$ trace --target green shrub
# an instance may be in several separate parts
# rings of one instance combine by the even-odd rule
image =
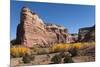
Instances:
[[[72,57],[68,56],[65,56],[64,59],[64,63],[73,63]]]
[[[64,53],[66,52],[60,52],[59,56],[62,58],[64,58],[66,54]]]
[[[71,53],[72,57],[76,56],[78,51],[78,49],[76,48],[71,48],[71,49],[67,51],[70,53]]]
[[[56,64],[60,63],[61,61],[61,57],[58,55],[56,55],[52,57],[51,60],[53,62]]]
[[[31,48],[31,53],[35,55],[38,54],[38,55],[45,54],[49,54],[49,48],[33,48],[35,47]]]
[[[36,59],[35,58],[35,56],[33,55],[29,58],[32,60]]]
[[[25,63],[31,63],[29,62],[35,59],[34,55],[25,54],[25,56],[23,56],[22,61]]]
[[[25,54],[25,57],[24,55],[22,59],[23,63],[30,63],[30,58],[28,54]]]

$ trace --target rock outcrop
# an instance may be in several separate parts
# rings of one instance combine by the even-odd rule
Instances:
[[[68,43],[73,42],[73,41],[69,35],[68,30],[61,26],[53,24],[45,24],[39,16],[35,13],[30,11],[31,10],[25,7],[23,7],[21,11],[20,24],[18,24],[16,38],[16,43],[21,44],[25,45],[23,46],[32,47],[48,47],[56,43]]]
[[[78,41],[84,42],[88,42],[95,41],[95,25],[91,27],[81,28],[79,30],[78,37]]]
[[[73,42],[77,42],[78,40],[78,34],[77,33],[73,33],[71,34]]]

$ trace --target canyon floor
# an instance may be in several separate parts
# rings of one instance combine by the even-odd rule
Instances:
[[[35,57],[35,59],[29,63],[26,63],[26,64],[22,62],[22,57],[18,58],[11,58],[11,67],[15,67],[24,66],[37,65],[41,65],[54,64],[51,60],[51,58],[55,55],[59,54],[59,52],[55,53],[45,54],[38,55],[34,55]],[[95,60],[95,56],[91,56],[93,55],[89,56],[91,55],[87,56],[83,55],[85,56],[83,56],[79,55],[81,56],[76,56],[72,57],[72,59],[74,62],[75,63],[88,62],[94,62]],[[63,61],[60,63],[63,64]],[[49,54],[49,58],[48,56]],[[66,62],[65,64],[67,64]]]
[[[24,64],[19,61],[23,58],[12,58],[11,61],[11,67],[25,66],[36,65],[42,65],[53,64],[50,60],[50,59],[49,57],[46,61],[45,57],[44,59],[45,55],[37,55],[36,58],[36,60],[31,62],[31,63]],[[95,57],[89,56],[76,56],[72,58],[74,62],[75,63],[88,62],[94,62],[95,61]],[[52,57],[54,54],[51,54]],[[42,60],[39,59],[42,58]],[[66,62],[66,64],[67,64],[67,63]]]

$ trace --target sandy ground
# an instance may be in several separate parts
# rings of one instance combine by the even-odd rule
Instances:
[[[50,61],[53,55],[54,56],[56,54],[60,54],[58,53],[52,53],[51,55],[50,53],[48,57],[47,54],[41,55],[35,55],[35,57],[34,61],[31,61],[31,63],[25,64],[23,64],[22,60],[21,62],[22,58],[11,58],[11,67],[17,67],[22,66],[26,65],[24,66],[37,65],[42,65],[47,64],[45,65],[53,63]],[[74,62],[74,63],[87,62],[91,62],[95,61],[95,58],[91,56],[77,56],[72,58]]]

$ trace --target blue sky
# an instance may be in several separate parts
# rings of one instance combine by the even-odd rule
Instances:
[[[76,5],[72,4],[74,5],[70,4],[54,4],[48,3],[32,2],[16,1],[11,1],[11,20],[10,18],[11,22],[11,39],[17,38],[16,37],[16,32],[17,26],[20,22],[20,12],[22,7],[25,6],[27,7],[34,12],[38,14],[40,18],[42,18],[43,21],[47,23],[52,23],[57,24],[63,26],[68,29],[69,33],[78,33],[78,29],[83,27],[87,27],[91,26],[95,24],[95,6],[91,5],[93,6],[87,5]]]

